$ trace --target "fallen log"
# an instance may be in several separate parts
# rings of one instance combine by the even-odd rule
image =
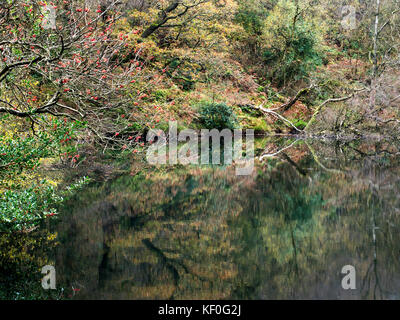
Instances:
[[[293,128],[298,132],[304,132],[298,128],[290,121],[278,113],[270,109],[265,108],[261,105],[258,106],[253,106],[254,109],[260,111],[265,114],[272,115],[279,119],[283,121],[286,126]]]

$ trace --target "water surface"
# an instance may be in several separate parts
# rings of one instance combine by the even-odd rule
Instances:
[[[133,175],[125,174],[115,179],[93,183],[75,196],[63,209],[57,222],[36,231],[37,236],[45,234],[50,244],[36,243],[29,252],[29,265],[54,264],[57,272],[57,298],[100,299],[400,299],[400,156],[397,145],[391,142],[361,141],[342,142],[332,141],[305,141],[299,140],[289,148],[257,165],[251,176],[235,176],[235,167],[183,166],[152,168]],[[257,142],[258,153],[273,153],[293,143],[294,139],[280,139],[265,138]],[[347,264],[356,268],[356,290],[344,290],[341,285],[342,277],[341,270]],[[42,295],[40,289],[29,289],[33,296]],[[10,281],[17,283],[20,276],[13,275]]]

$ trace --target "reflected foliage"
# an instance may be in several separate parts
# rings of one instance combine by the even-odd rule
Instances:
[[[399,279],[399,202],[398,193],[400,185],[396,144],[356,142],[345,143],[299,142],[258,166],[251,176],[236,177],[234,167],[166,167],[149,169],[132,176],[127,174],[106,182],[89,185],[68,202],[60,219],[52,227],[58,234],[59,245],[48,256],[54,257],[58,278],[56,283],[64,288],[75,289],[72,298],[89,299],[249,299],[330,298],[398,299]],[[357,272],[357,290],[347,292],[341,288],[341,268],[348,264],[355,265]],[[270,152],[280,144],[267,139],[262,142]]]

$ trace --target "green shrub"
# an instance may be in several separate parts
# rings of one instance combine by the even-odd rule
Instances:
[[[40,165],[40,159],[57,156],[63,153],[68,154],[72,154],[76,152],[76,148],[71,142],[76,136],[77,130],[85,126],[83,123],[76,121],[70,123],[58,118],[52,121],[53,129],[46,131],[38,131],[35,135],[22,137],[12,133],[0,135],[0,189],[6,184],[18,177],[20,177],[22,172],[32,173],[34,169]]]
[[[204,127],[208,129],[216,129],[220,130],[227,129],[234,129],[238,126],[238,122],[236,116],[231,108],[227,105],[223,103],[206,103],[200,106],[200,120]]]
[[[53,186],[47,186],[37,185],[25,190],[19,191],[5,191],[0,197],[0,218],[1,224],[0,231],[13,230],[20,230],[35,225],[40,220],[48,216],[54,215],[56,213],[53,207],[62,201],[62,198],[57,196]]]
[[[44,181],[39,184],[35,184],[24,190],[8,190],[0,194],[0,232],[23,230],[28,229],[36,225],[42,220],[46,218],[51,217],[57,214],[57,208],[65,199],[72,195],[91,180],[84,176],[83,178],[61,191],[56,191],[56,188]]]

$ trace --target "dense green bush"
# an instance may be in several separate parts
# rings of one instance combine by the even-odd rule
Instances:
[[[13,191],[9,190],[0,195],[0,223],[1,221],[0,231],[13,230],[21,230],[35,225],[40,220],[47,216],[51,216],[56,214],[54,206],[61,202],[62,198],[56,195],[55,190],[53,186],[35,185],[25,190],[17,191]]]
[[[223,103],[205,103],[200,106],[200,120],[204,127],[208,129],[216,129],[220,130],[227,129],[234,129],[237,127],[238,123],[236,116],[233,111],[231,107]]]
[[[84,127],[84,123],[76,121],[68,122],[65,120],[56,118],[51,123],[52,129],[45,131],[40,130],[33,135],[28,133],[23,136],[19,136],[15,129],[4,131],[8,134],[3,133],[0,137],[0,191],[5,182],[8,184],[16,178],[20,176],[22,172],[32,173],[32,170],[40,165],[40,159],[58,156],[62,153],[70,155],[76,153],[76,148],[72,141],[76,136],[77,130]]]
[[[35,184],[28,188],[23,190],[8,190],[0,194],[0,232],[20,230],[28,229],[38,224],[40,220],[57,215],[57,206],[61,204],[64,200],[90,181],[86,176],[74,184],[61,191],[57,192],[55,187],[43,181],[39,184]]]

